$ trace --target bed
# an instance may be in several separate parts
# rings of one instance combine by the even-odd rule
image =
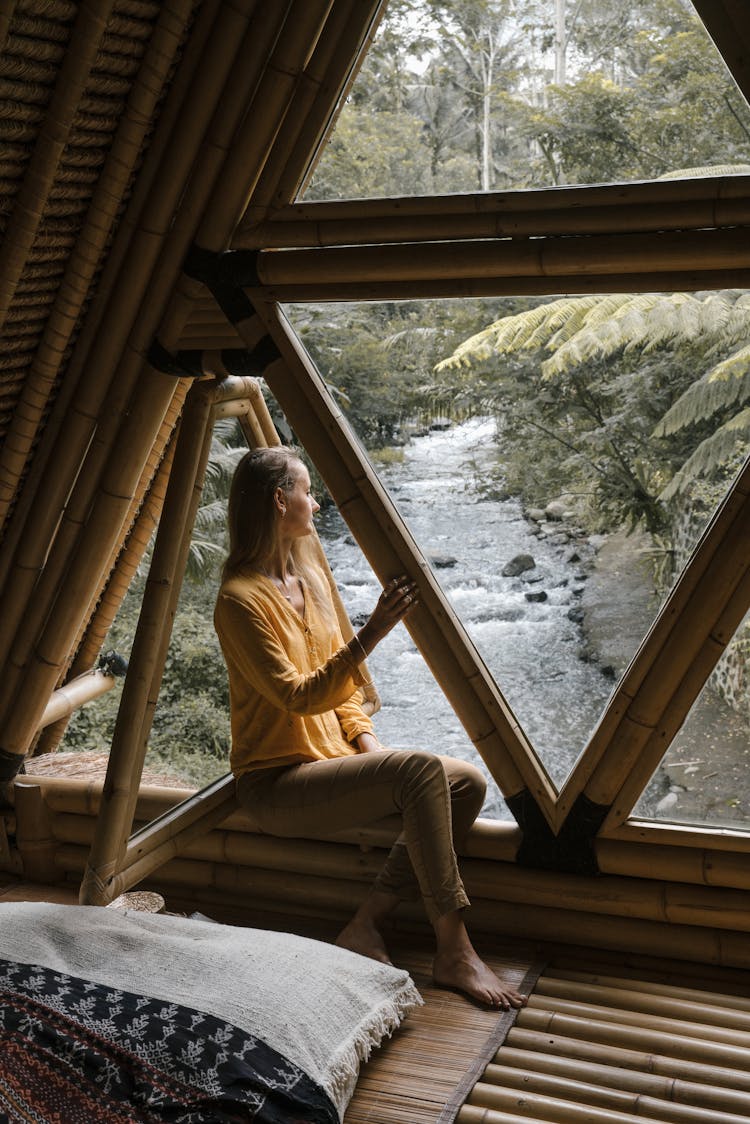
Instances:
[[[340,1124],[363,1061],[421,1000],[407,973],[327,944],[287,934],[222,925],[205,920],[96,907],[10,902],[0,906],[0,1119],[11,1124],[29,1121],[72,1124],[168,1121],[178,1124],[251,1121],[261,1124]]]

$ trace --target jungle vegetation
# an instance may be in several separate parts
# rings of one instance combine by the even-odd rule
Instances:
[[[668,551],[675,521],[685,502],[712,509],[747,450],[750,416],[750,292],[577,296],[290,306],[286,312],[371,455],[407,439],[411,428],[435,417],[497,416],[504,490],[531,507],[565,493],[590,531],[641,525]],[[391,0],[376,38],[305,191],[306,200],[505,190],[549,186],[750,170],[750,113],[687,0],[644,0],[626,5],[590,0]],[[226,682],[210,616],[223,546],[223,505],[239,438],[230,426],[217,433],[205,497],[151,741],[151,763],[180,768],[187,779],[201,782],[224,771],[228,742]],[[82,710],[71,723],[64,748],[107,746],[117,702],[114,693],[98,703],[95,720]],[[137,587],[126,601],[112,632],[111,645],[128,652],[139,598]]]

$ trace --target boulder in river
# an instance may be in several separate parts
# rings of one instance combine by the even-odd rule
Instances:
[[[535,568],[536,564],[534,558],[530,554],[524,553],[520,553],[513,557],[502,569],[502,576],[507,577],[515,577],[527,571]]]
[[[528,602],[539,602],[539,603],[547,601],[548,595],[546,591],[529,591],[524,594],[525,598]]]
[[[457,559],[453,556],[445,554],[435,553],[431,553],[429,556],[429,560],[432,566],[436,568],[449,568],[454,567],[457,563]]]

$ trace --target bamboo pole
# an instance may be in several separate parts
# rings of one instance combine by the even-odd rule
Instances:
[[[211,437],[209,422],[213,401],[213,386],[200,381],[192,388],[180,426],[180,433],[131,656],[112,743],[96,836],[81,889],[81,904],[104,904],[118,894],[109,891],[112,875],[122,862],[137,803],[137,792],[146,752],[152,716],[162,675],[194,519],[200,497]]]
[[[55,855],[56,845],[51,829],[50,818],[40,787],[32,782],[26,781],[15,784],[16,830],[17,843],[21,858],[24,877],[34,882],[51,883],[55,881]]]
[[[102,0],[95,8],[85,5],[79,9],[68,46],[58,73],[54,90],[24,175],[23,186],[16,199],[0,245],[0,330],[4,324],[13,295],[39,228],[54,176],[72,128],[79,104],[106,30],[106,26],[115,0]]]
[[[259,225],[253,211],[247,211],[233,238],[232,249],[276,248],[294,246],[414,240],[422,223],[435,239],[459,237],[465,223],[467,237],[517,232],[472,224],[519,221],[530,224],[529,234],[543,233],[548,216],[568,216],[569,225],[562,225],[558,233],[576,233],[579,218],[608,213],[607,231],[632,230],[631,214],[648,216],[658,207],[664,215],[680,215],[680,206],[713,207],[700,212],[706,219],[700,226],[722,225],[723,204],[731,206],[750,197],[750,175],[732,175],[719,177],[693,177],[614,184],[583,185],[462,194],[297,202],[275,209],[273,217]],[[668,220],[663,229],[678,229],[682,223]],[[338,228],[343,236],[332,233]]]
[[[296,205],[301,214],[295,214],[291,207],[275,213],[273,218],[252,228],[249,213],[233,238],[232,249],[263,249],[320,248],[347,245],[375,245],[397,243],[572,235],[653,233],[671,230],[695,230],[750,225],[750,193],[745,176],[744,195],[736,198],[720,198],[715,193],[699,199],[674,198],[664,202],[637,203],[618,207],[596,205],[574,209],[564,206],[540,210],[518,211],[499,205],[495,213],[482,210],[456,214],[430,212],[413,216],[388,212],[390,200],[384,201],[384,213],[366,218],[355,214],[350,217],[329,218],[325,215],[326,203]]]
[[[598,867],[602,874],[622,875],[639,878],[652,878],[663,881],[725,886],[745,890],[750,890],[750,866],[746,849],[727,851],[700,845],[686,846],[665,841],[660,844],[618,839],[600,837],[595,842]]]
[[[722,1005],[705,1002],[693,992],[690,999],[677,998],[671,995],[656,995],[638,990],[639,984],[627,989],[602,983],[593,983],[580,979],[572,980],[551,978],[544,975],[537,983],[534,994],[540,998],[540,1006],[544,1005],[543,997],[552,997],[603,1008],[623,1009],[636,1018],[638,1014],[647,1014],[680,1022],[699,1022],[704,1026],[747,1033],[750,1029],[750,1010],[728,1010]]]
[[[483,1079],[476,1083],[465,1105],[488,1111],[484,1124],[490,1124],[493,1119],[506,1124],[507,1113],[519,1108],[522,1114],[518,1118],[528,1122],[532,1113],[537,1120],[562,1124],[579,1124],[583,1118],[587,1124],[631,1124],[634,1118],[643,1116],[660,1121],[690,1124],[737,1124],[736,1117],[711,1109],[674,1105],[649,1096],[592,1086],[591,1082],[543,1078],[520,1081],[518,1087],[511,1088],[494,1086]],[[462,1120],[463,1108],[459,1113],[458,1120]]]
[[[382,582],[405,570],[419,583],[421,604],[409,619],[409,629],[505,795],[517,794],[526,784],[546,816],[551,817],[554,790],[516,720],[495,685],[399,515],[352,436],[310,360],[297,343],[277,309],[263,305],[258,308],[284,358],[269,367],[264,376],[297,434],[322,474],[342,514]],[[236,326],[241,335],[244,330],[244,321]]]
[[[276,137],[288,112],[296,88],[302,78],[311,44],[316,42],[330,8],[331,0],[291,0],[289,14],[268,58],[243,122],[228,152],[223,175],[215,190],[212,210],[207,213],[197,236],[197,244],[203,248],[226,247],[253,194]],[[228,237],[222,215],[234,215],[234,221]]]
[[[255,263],[259,287],[282,291],[296,285],[321,287],[371,283],[447,281],[454,284],[463,280],[540,277],[550,280],[560,277],[650,273],[654,274],[690,271],[745,270],[750,269],[750,226],[731,229],[656,232],[648,234],[584,235],[442,242],[412,242],[406,245],[373,245],[258,251]]]
[[[438,279],[400,280],[373,282],[351,281],[323,284],[317,282],[280,284],[247,288],[253,297],[278,303],[380,301],[429,299],[472,298],[487,296],[560,295],[685,291],[734,288],[746,288],[750,283],[750,272],[747,268],[719,270],[702,270],[699,263],[694,263],[692,269],[662,272],[643,270],[636,273],[616,273],[588,276],[582,273],[551,275]]]
[[[729,1110],[732,1103],[742,1105],[746,1094],[750,1093],[750,1079],[747,1072],[673,1057],[666,1053],[649,1053],[638,1049],[587,1041],[585,1036],[569,1037],[561,1030],[551,1034],[515,1026],[510,1031],[506,1042],[496,1055],[493,1064],[502,1065],[504,1050],[533,1056],[544,1067],[563,1063],[591,1065],[598,1071],[616,1068],[613,1072],[625,1074],[632,1070],[634,1080],[650,1075],[658,1079],[664,1078],[676,1094],[685,1089],[688,1095],[703,1098],[703,1103],[710,1105],[717,1097],[717,1106]],[[577,1032],[583,1028],[576,1026],[571,1028]]]
[[[717,1045],[732,1049],[747,1049],[748,1037],[747,1030],[700,1022],[698,1017],[686,1018],[668,1017],[646,1013],[641,1010],[625,1010],[621,1008],[540,994],[534,989],[534,994],[528,997],[528,1008],[547,1014],[554,1013],[624,1028],[640,1032],[673,1033],[685,1039],[696,1039],[703,1045],[712,1046]],[[698,1008],[697,1016],[702,1013]]]
[[[170,419],[169,410],[164,425],[171,430],[169,441],[134,522],[123,542],[115,559],[110,559],[110,575],[100,597],[95,598],[86,615],[87,623],[83,635],[75,646],[75,655],[68,676],[75,676],[91,665],[97,657],[156,528],[163,505],[176,442],[175,419]],[[67,721],[63,719],[45,729],[34,749],[34,756],[56,751],[65,732]]]
[[[161,7],[157,23],[143,59],[88,208],[85,222],[70,256],[38,349],[23,386],[0,458],[0,523],[4,520],[36,437],[64,356],[87,296],[121,204],[164,84],[168,76],[192,9],[191,0],[172,0]]]
[[[730,1088],[671,1077],[652,1072],[647,1055],[640,1055],[640,1065],[633,1064],[631,1069],[619,1067],[614,1060],[609,1065],[604,1058],[610,1056],[604,1051],[597,1055],[593,1046],[592,1057],[585,1054],[579,1058],[543,1053],[539,1050],[523,1049],[504,1044],[485,1071],[484,1078],[491,1083],[515,1082],[511,1074],[541,1074],[556,1078],[593,1081],[600,1086],[622,1089],[684,1104],[744,1115],[750,1111],[750,1099],[747,1094]],[[727,1083],[730,1071],[723,1071],[718,1079]],[[603,1058],[595,1062],[591,1057]]]
[[[116,683],[115,678],[97,669],[93,669],[87,673],[81,674],[58,689],[53,693],[43,713],[40,728],[47,727],[61,718],[71,714],[80,707],[112,689]]]
[[[557,943],[657,956],[747,969],[750,965],[750,944],[746,931],[720,930],[696,925],[670,924],[631,917],[616,917],[560,908],[548,908],[527,904],[520,909],[509,904],[503,911],[496,902],[474,897],[472,901],[470,921],[473,933],[546,942],[552,933]],[[369,891],[364,880],[307,876],[304,880],[291,873],[220,862],[207,862],[195,859],[174,858],[159,868],[158,875],[148,880],[147,887],[159,891],[169,903],[177,890],[188,890],[196,901],[240,908],[246,918],[251,908],[260,908],[261,901],[274,910],[297,915],[302,908],[318,916],[327,911],[347,917]],[[58,844],[54,857],[60,871],[78,877],[85,869],[89,848],[74,844]],[[399,907],[399,919],[425,922],[420,903],[406,903]],[[130,878],[115,874],[108,889],[115,896],[127,886]]]
[[[379,12],[385,7],[381,0],[335,0],[330,8],[325,25],[292,99],[289,109],[253,194],[251,206],[243,218],[243,224],[251,214],[265,216],[271,209],[287,203],[293,198],[310,163],[310,154],[318,155],[324,129],[328,131],[335,110],[344,104],[347,90],[353,80],[364,52],[376,29]]]
[[[706,1039],[701,1033],[701,1024],[679,1024],[674,1029],[667,1025],[656,1027],[633,1025],[612,1021],[608,1015],[606,1019],[598,1019],[587,1013],[584,1006],[578,1015],[561,1011],[538,1009],[530,1003],[529,1007],[520,1012],[517,1021],[519,1027],[568,1033],[588,1041],[663,1054],[706,1065],[714,1065],[731,1069],[746,1070],[747,1056],[746,1044]],[[667,1024],[671,1020],[662,1020]]]

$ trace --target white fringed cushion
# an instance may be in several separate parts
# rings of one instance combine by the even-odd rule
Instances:
[[[42,903],[0,903],[0,958],[27,964],[37,964],[98,983],[195,1008],[227,1021],[260,1038],[302,1068],[334,1101],[342,1117],[354,1089],[361,1063],[421,1000],[408,973],[325,943],[291,935],[158,914]]]

